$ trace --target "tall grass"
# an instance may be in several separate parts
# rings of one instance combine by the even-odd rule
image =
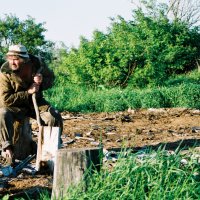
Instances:
[[[45,92],[45,96],[51,103],[60,110],[63,111],[67,110],[73,112],[102,112],[123,111],[129,108],[135,109],[138,108],[149,108],[178,107],[193,108],[200,109],[200,85],[195,83],[187,83],[189,84],[182,83],[177,85],[160,87],[148,89],[143,89],[143,90],[127,88],[126,89],[122,89],[118,87],[110,89],[98,89],[94,90],[90,88],[84,86],[80,86],[68,83],[65,85],[58,85],[51,89]]]
[[[65,199],[81,200],[85,199],[96,200],[145,200],[179,200],[200,199],[200,166],[197,160],[193,160],[190,156],[186,165],[182,164],[180,154],[168,154],[163,149],[156,152],[151,152],[146,156],[142,157],[137,154],[130,154],[126,157],[122,156],[117,162],[115,167],[110,171],[106,168],[99,173],[92,175],[89,184],[88,182],[86,191],[83,191],[81,186],[76,188],[71,189]]]
[[[199,101],[200,97],[200,74],[196,69],[186,75],[181,75],[173,77],[165,81],[162,86],[158,87],[141,89],[136,89],[131,87],[131,85],[124,89],[117,87],[108,89],[101,85],[97,87],[93,88],[91,86],[74,84],[68,82],[63,75],[57,77],[57,81],[55,85],[52,89],[48,90],[44,93],[45,97],[57,108],[62,111],[67,110],[73,112],[102,112],[123,111],[129,108],[149,108],[178,107],[195,108],[200,109],[200,103]]]

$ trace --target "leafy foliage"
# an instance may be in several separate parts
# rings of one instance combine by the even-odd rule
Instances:
[[[114,86],[118,85],[123,86],[131,85],[135,88],[140,88],[157,86],[162,85],[164,81],[168,79],[173,75],[186,73],[196,68],[196,61],[200,56],[200,37],[199,28],[197,27],[190,28],[185,22],[177,21],[170,21],[167,16],[167,7],[165,4],[161,4],[152,6],[154,4],[144,4],[147,8],[146,12],[140,9],[134,10],[133,13],[133,20],[127,21],[119,16],[115,19],[111,19],[111,27],[109,27],[107,33],[104,33],[97,30],[93,32],[93,37],[91,41],[88,40],[83,37],[81,39],[79,48],[73,48],[62,55],[60,68],[60,72],[65,72],[68,80],[74,83],[83,83],[95,86],[102,85],[107,86]]]
[[[34,18],[33,18],[29,16],[26,20],[22,21],[17,17],[13,15],[5,15],[5,18],[0,19],[0,53],[1,51],[0,58],[0,63],[4,62],[3,61],[4,55],[7,51],[9,46],[13,44],[22,44],[26,46],[29,52],[29,53],[39,55],[46,58],[47,60],[51,60],[52,56],[51,50],[53,46],[53,43],[49,41],[45,40],[44,34],[43,33],[47,30],[43,27],[45,23],[36,23]]]

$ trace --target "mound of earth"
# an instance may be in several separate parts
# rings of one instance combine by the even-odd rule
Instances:
[[[64,128],[62,137],[63,143],[63,148],[87,148],[96,147],[100,145],[105,149],[110,150],[118,150],[122,148],[142,148],[150,146],[153,147],[157,147],[163,144],[167,144],[167,147],[173,149],[177,147],[182,141],[182,144],[189,147],[195,146],[200,146],[200,110],[181,108],[164,108],[162,109],[148,109],[128,110],[123,112],[103,113],[91,113],[87,114],[63,112],[62,115],[64,122]],[[29,175],[22,173],[17,177],[9,181],[7,187],[2,189],[1,188],[0,197],[6,194],[9,194],[11,199],[17,197],[27,197],[25,193],[29,194],[29,197],[37,199],[38,197],[38,192],[44,189],[50,193],[52,188],[53,179],[52,175],[45,173],[41,174]],[[35,121],[32,121],[32,127],[33,131],[37,131],[37,126]],[[34,139],[37,140],[36,135]]]

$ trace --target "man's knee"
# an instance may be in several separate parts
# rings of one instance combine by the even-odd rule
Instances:
[[[46,125],[51,126],[55,126],[55,118],[50,112],[46,112],[44,113],[42,118],[45,124]]]
[[[63,129],[63,122],[62,117],[59,111],[52,107],[50,107],[47,112],[45,112],[41,113],[41,117],[44,125],[51,126],[56,126],[61,128],[61,133]]]

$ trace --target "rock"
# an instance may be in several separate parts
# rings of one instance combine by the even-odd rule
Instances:
[[[189,163],[188,162],[186,159],[182,159],[181,162],[181,164],[185,165]]]
[[[115,132],[108,132],[105,134],[109,136],[110,135],[115,135],[117,133]]]
[[[92,141],[90,144],[94,146],[99,146],[101,144],[98,142]]]
[[[106,161],[107,160],[111,160],[115,162],[118,158],[118,154],[114,151],[108,151],[105,156]]]
[[[77,137],[83,137],[83,134],[81,133],[76,133],[78,132],[74,133],[74,136]]]
[[[80,139],[84,140],[95,141],[95,139],[94,138],[82,137],[75,137],[75,139]]]
[[[192,132],[195,133],[200,132],[200,127],[198,126],[194,126],[196,127],[192,127]]]
[[[132,122],[133,120],[131,116],[127,115],[122,115],[121,117],[121,121],[122,123],[127,122]]]

